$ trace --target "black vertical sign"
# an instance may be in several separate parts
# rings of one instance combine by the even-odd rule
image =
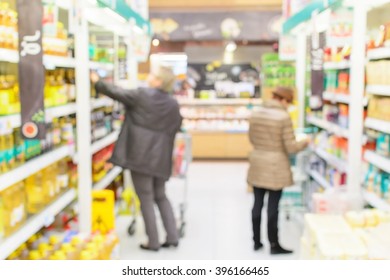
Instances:
[[[321,110],[323,105],[324,80],[324,67],[323,69],[324,61],[325,35],[325,33],[320,33],[314,32],[311,38],[310,43],[311,72],[311,95],[310,106],[312,110]]]
[[[19,37],[19,81],[21,106],[22,134],[25,139],[45,139],[45,124],[44,101],[44,80],[45,72],[43,64],[42,35],[42,27],[43,11],[42,0],[17,0]]]

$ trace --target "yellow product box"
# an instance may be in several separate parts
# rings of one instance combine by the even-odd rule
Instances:
[[[115,228],[115,193],[111,190],[94,190],[92,193],[92,232],[99,232],[104,235]]]

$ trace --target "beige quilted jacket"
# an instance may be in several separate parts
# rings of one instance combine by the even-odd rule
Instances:
[[[289,154],[297,153],[306,148],[306,142],[297,142],[294,133],[292,122],[287,111],[278,101],[271,100],[266,102],[258,111],[253,112],[250,121],[250,126],[249,133],[250,141],[254,149],[251,152],[249,158],[250,165],[247,180],[249,185],[255,187],[259,187],[272,190],[278,190],[293,185],[293,180],[289,158]]]

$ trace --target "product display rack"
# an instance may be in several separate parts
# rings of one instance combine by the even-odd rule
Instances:
[[[251,108],[260,105],[262,101],[259,99],[219,98],[214,99],[179,99],[178,101],[181,107],[183,119],[184,117],[183,126],[184,130],[192,136],[192,150],[194,158],[213,159],[236,159],[247,158],[251,148],[248,135],[249,122],[249,117]],[[243,112],[237,112],[241,108],[245,108]]]
[[[43,55],[43,66],[48,70],[54,70],[58,68],[65,68],[74,69],[76,74],[76,102],[54,107],[46,108],[45,113],[46,122],[50,123],[52,119],[73,115],[77,115],[77,142],[73,145],[68,145],[56,148],[49,152],[44,153],[7,172],[0,175],[0,192],[54,163],[67,157],[75,158],[78,164],[78,189],[69,189],[62,194],[36,214],[29,216],[19,229],[7,236],[0,239],[0,259],[6,258],[33,235],[44,227],[52,224],[56,216],[77,199],[79,214],[79,232],[87,235],[91,233],[91,191],[95,189],[99,190],[104,189],[124,171],[118,167],[114,167],[98,182],[92,185],[91,169],[92,154],[116,142],[120,131],[115,131],[91,144],[91,110],[114,106],[115,102],[109,98],[91,99],[89,95],[90,89],[89,74],[90,70],[95,70],[113,73],[114,82],[119,81],[117,77],[118,67],[117,63],[90,61],[88,53],[88,42],[89,24],[97,21],[99,27],[111,31],[114,36],[114,42],[118,43],[118,36],[124,37],[127,47],[127,71],[132,71],[129,76],[137,77],[137,58],[133,56],[130,38],[134,32],[140,32],[150,36],[150,27],[144,28],[139,27],[140,21],[133,21],[128,18],[117,15],[115,10],[108,13],[107,8],[102,8],[95,3],[86,0],[74,1],[57,0],[56,5],[61,9],[65,9],[70,14],[76,9],[80,14],[80,20],[75,22],[75,58],[50,55]],[[9,129],[19,128],[21,124],[20,114],[0,116],[0,136],[3,128]],[[15,64],[19,62],[18,51],[0,48],[0,62]],[[136,87],[136,80],[132,77],[130,81],[121,79],[120,83],[126,83],[128,88]],[[119,48],[115,43],[114,48]]]
[[[332,187],[332,185],[320,174],[316,171],[312,170],[308,170],[308,174],[320,185],[326,189],[331,189]]]
[[[27,241],[30,237],[36,233],[42,228],[49,225],[54,221],[54,217],[57,215],[68,206],[76,199],[76,190],[71,189],[62,195],[43,210],[39,213],[30,217],[23,226],[10,236],[5,239],[0,241],[0,259],[4,259],[6,258],[21,245]]]
[[[365,86],[365,66],[367,61],[386,59],[390,59],[390,47],[383,47],[366,51],[367,18],[372,10],[390,3],[390,1],[379,0],[377,1],[351,1],[347,4],[353,7],[353,29],[352,40],[349,44],[353,46],[351,56],[354,60],[335,62],[327,62],[323,64],[324,71],[331,70],[348,70],[350,74],[349,89],[349,94],[329,91],[323,93],[323,99],[333,104],[348,104],[350,125],[348,129],[343,128],[338,125],[313,115],[306,118],[306,122],[327,131],[331,134],[348,139],[348,158],[345,162],[316,148],[312,149],[315,154],[326,161],[330,165],[348,173],[347,188],[351,193],[359,194],[372,206],[388,210],[390,204],[373,193],[369,193],[361,187],[361,177],[355,175],[362,174],[364,160],[383,171],[390,172],[390,159],[371,151],[362,152],[362,146],[370,139],[363,132],[364,127],[375,131],[390,134],[390,122],[369,117],[363,120],[364,107],[368,105],[370,99],[365,94],[384,97],[390,96],[390,85],[372,83]],[[313,11],[320,13],[330,8],[335,10],[344,5],[348,1],[332,1],[325,5],[318,0],[287,20],[283,27],[284,33],[291,32],[297,36],[297,82],[298,96],[305,96],[307,91],[305,75],[308,65],[306,61],[307,47],[307,39],[313,31],[313,20],[319,28],[318,32],[325,32],[323,18],[319,17],[312,19]],[[318,176],[317,172],[309,171],[310,176],[322,186],[327,188],[331,185]]]

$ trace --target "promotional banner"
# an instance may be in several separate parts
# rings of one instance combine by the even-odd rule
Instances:
[[[20,97],[21,104],[22,132],[23,137],[27,139],[45,139],[45,124],[44,101],[44,88],[45,74],[43,64],[42,37],[42,30],[43,8],[41,0],[17,0],[18,17],[19,39],[19,75]]]
[[[277,41],[281,27],[281,13],[274,11],[257,11],[255,12],[190,12],[180,13],[154,12],[150,14],[153,30],[157,38],[161,38],[165,40],[177,41],[198,40],[237,40],[260,41]]]
[[[325,33],[318,33],[314,32],[310,40],[310,46],[309,51],[310,49],[311,69],[311,93],[310,106],[312,110],[321,110],[323,105],[324,80],[324,71],[323,67],[324,63],[324,51],[326,38]]]
[[[258,70],[250,64],[221,65],[218,63],[212,63],[208,64],[188,64],[188,70],[187,74],[188,78],[192,80],[194,85],[194,89],[198,91],[203,90],[216,90],[216,85],[221,84],[221,82],[244,83],[248,83],[254,85],[258,93],[259,82],[260,76]]]

